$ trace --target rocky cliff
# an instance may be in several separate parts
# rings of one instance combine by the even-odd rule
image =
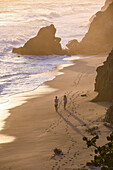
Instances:
[[[16,53],[24,55],[50,55],[54,54],[59,55],[64,55],[66,53],[65,50],[63,50],[60,43],[61,39],[62,38],[56,37],[55,36],[56,30],[53,24],[52,24],[49,26],[41,28],[36,36],[27,41],[23,47],[15,48],[14,47],[12,53]]]
[[[109,5],[113,2],[113,0],[106,0],[104,6],[100,9],[103,11],[107,9]]]
[[[113,50],[112,50],[107,59],[103,64],[103,65],[98,67],[96,71],[97,71],[97,74],[95,86],[95,91],[99,92],[98,93],[97,97],[92,101],[110,101],[110,103],[113,99]]]
[[[110,52],[113,46],[113,2],[111,3],[107,1],[105,2],[108,4],[110,4],[106,10],[104,11],[100,11],[96,13],[95,17],[90,25],[89,29],[85,36],[80,43],[75,40],[70,41],[67,45],[69,53],[72,55],[75,54],[94,54],[105,53]],[[107,6],[106,4],[105,7]]]

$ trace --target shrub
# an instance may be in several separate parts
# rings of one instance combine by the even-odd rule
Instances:
[[[94,160],[91,160],[91,162],[89,162],[88,161],[87,166],[93,165],[91,166],[97,166],[101,167],[102,170],[113,170],[113,132],[109,135],[111,136],[107,136],[108,143],[104,144],[106,145],[101,146],[97,146],[96,142],[99,137],[98,135],[89,140],[87,137],[83,137],[83,140],[86,141],[87,146],[88,148],[92,146],[96,147],[95,148],[95,153]]]

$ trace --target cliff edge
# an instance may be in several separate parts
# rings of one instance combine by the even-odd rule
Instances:
[[[112,50],[108,57],[107,56],[107,60],[103,63],[103,65],[98,67],[96,71],[97,71],[96,81],[95,86],[95,91],[99,92],[98,93],[97,97],[92,101],[107,101],[111,102],[113,99],[113,50]]]
[[[113,2],[110,3],[110,0],[108,4],[106,0],[107,5],[106,3],[105,7],[109,4],[108,8],[104,11],[101,11],[97,12],[91,24],[90,25],[89,29],[85,36],[80,43],[76,40],[69,41],[69,43],[67,45],[68,50],[71,55],[78,54],[86,54],[88,55],[93,54],[91,55],[102,53],[108,53],[112,50],[113,44]]]

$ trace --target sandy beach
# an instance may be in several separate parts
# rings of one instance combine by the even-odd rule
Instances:
[[[95,103],[89,102],[98,94],[94,90],[94,86],[96,74],[96,68],[100,65],[105,61],[106,57],[100,56],[95,56],[91,58],[86,58],[74,61],[75,65],[70,66],[65,68],[61,70],[64,74],[59,75],[53,80],[44,84],[56,90],[36,98],[30,99],[25,103],[20,106],[14,108],[9,111],[12,114],[8,118],[5,127],[0,133],[16,137],[15,141],[10,143],[0,144],[0,170],[6,170],[10,169],[15,170],[63,170],[72,170],[70,169],[76,170],[79,168],[84,168],[89,169],[85,166],[87,162],[94,158],[93,148],[88,149],[84,141],[82,140],[83,136],[92,137],[91,133],[86,130],[91,128],[96,127],[95,133],[97,133],[100,135],[100,139],[98,140],[98,144],[102,145],[106,143],[106,136],[110,133],[110,129],[104,126],[103,120],[107,109],[110,104],[108,103]],[[58,148],[62,150],[63,154],[62,156],[58,156],[52,157],[54,154],[53,149]],[[55,112],[54,103],[54,98],[57,94],[59,102],[58,112]],[[66,93],[68,101],[66,110],[63,109],[63,97]]]

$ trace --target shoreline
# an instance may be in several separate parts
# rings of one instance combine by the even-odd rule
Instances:
[[[58,76],[64,74],[64,72],[62,70],[67,67],[69,67],[73,65],[75,65],[75,61],[78,60],[82,59],[85,57],[82,55],[78,55],[76,56],[64,57],[63,61],[64,60],[67,60],[68,62],[68,63],[57,65],[51,70],[48,72],[32,75],[30,76],[53,76],[54,78],[50,80],[46,81],[41,85],[36,88],[36,89],[29,91],[27,91],[19,93],[13,95],[8,97],[6,102],[0,103],[0,132],[5,128],[5,124],[8,122],[6,122],[9,116],[11,115],[10,110],[16,107],[20,106],[25,103],[30,99],[38,97],[47,93],[47,90],[45,89],[50,88],[51,90],[51,92],[58,89],[53,89],[47,85],[46,84],[46,83],[51,81],[55,79]],[[11,142],[15,140],[15,137],[11,137],[9,136],[9,140],[8,137],[8,136],[4,135],[3,137],[3,141],[2,142],[2,137],[0,143],[7,143]],[[88,56],[88,58],[91,58],[93,56]],[[7,140],[4,140],[5,137]],[[87,58],[86,55],[85,58]],[[49,91],[48,93],[50,93]],[[12,138],[12,140],[10,139]]]
[[[81,168],[87,160],[90,160],[92,151],[89,148],[89,152],[82,139],[83,134],[91,135],[86,133],[85,129],[94,126],[98,125],[102,132],[102,137],[109,133],[109,129],[105,128],[101,122],[97,122],[98,119],[102,118],[105,113],[105,111],[109,104],[105,103],[91,103],[90,101],[96,94],[93,90],[94,80],[96,73],[96,67],[102,63],[105,59],[105,57],[96,56],[93,58],[85,58],[81,60],[76,60],[76,66],[74,65],[64,68],[63,69],[64,74],[58,75],[55,79],[45,83],[45,85],[57,90],[50,93],[42,95],[42,96],[30,99],[25,103],[9,110],[11,112],[11,116],[8,117],[6,125],[1,134],[7,134],[12,136],[16,136],[16,140],[14,142],[5,144],[1,144],[0,152],[2,153],[2,157],[0,157],[0,168],[8,169],[9,168],[17,170],[23,169],[24,170],[33,169],[31,170],[36,170],[36,167],[39,167],[39,170],[47,168],[47,169],[64,168]],[[58,147],[62,149],[64,154],[63,158],[61,160],[59,157],[54,160],[51,159],[54,147]],[[58,113],[54,112],[54,106],[53,99],[57,94],[60,101]],[[68,98],[68,104],[66,112],[63,109],[62,102],[62,98],[65,93]],[[86,97],[81,97],[81,94],[86,94]],[[101,143],[106,142],[101,139]],[[103,131],[106,129],[106,132]]]
[[[65,74],[62,72],[63,68],[68,67],[75,64],[71,60],[70,62],[67,58],[63,58],[68,61],[68,63],[62,64],[56,66],[51,70],[48,72],[32,75],[30,76],[51,76],[55,77],[51,80],[46,81],[41,85],[39,86],[35,89],[30,91],[26,91],[21,93],[18,93],[14,95],[8,97],[6,102],[0,103],[0,134],[5,128],[5,126],[7,122],[9,116],[11,116],[10,110],[14,108],[22,105],[28,101],[29,101],[29,99],[37,98],[46,94],[52,93],[53,91],[57,91],[57,89],[53,88],[52,89],[49,85],[45,85],[47,84],[45,83],[53,80],[59,75]],[[2,134],[1,133],[0,144],[4,143],[8,143],[12,142],[16,139],[15,137]],[[81,57],[75,57],[75,58],[79,59]]]

